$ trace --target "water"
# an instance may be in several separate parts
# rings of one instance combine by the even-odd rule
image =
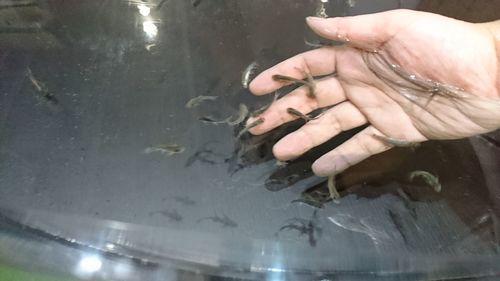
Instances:
[[[175,258],[198,270],[193,264],[221,270],[217,274],[231,276],[246,270],[266,274],[270,272],[315,272],[319,275],[335,272],[390,273],[451,278],[491,272],[488,261],[479,266],[467,259],[485,260],[497,256],[498,236],[498,213],[474,147],[466,140],[425,144],[416,150],[398,149],[376,156],[340,174],[336,183],[342,198],[335,202],[327,201],[315,206],[294,201],[303,197],[304,191],[326,191],[326,179],[314,177],[309,167],[314,160],[352,135],[354,131],[343,134],[328,143],[285,165],[278,165],[272,155],[272,145],[288,132],[298,128],[302,121],[289,124],[262,136],[234,138],[244,125],[210,124],[199,121],[204,115],[219,120],[237,114],[242,103],[255,110],[271,102],[274,96],[254,97],[241,84],[241,73],[250,62],[257,61],[261,70],[292,55],[310,48],[303,41],[312,35],[305,31],[304,17],[314,13],[318,3],[313,1],[291,3],[287,1],[197,1],[193,3],[171,0],[153,5],[128,1],[43,2],[29,10],[33,18],[21,18],[27,11],[8,9],[0,12],[18,16],[10,23],[23,32],[0,34],[0,206],[11,211],[7,216],[20,224],[4,219],[2,224],[5,233],[23,233],[29,238],[19,241],[8,235],[3,236],[1,256],[22,265],[30,262],[31,252],[39,251],[41,257],[52,258],[36,260],[42,268],[51,268],[51,261],[59,260],[57,253],[75,253],[75,258],[60,263],[78,264],[78,252],[98,249],[105,254],[110,242],[121,255],[108,263],[119,263],[125,254],[160,265]],[[413,170],[425,170],[439,176],[442,187],[441,194],[420,182],[410,182],[407,175]],[[347,14],[364,6],[360,1],[329,1],[325,11],[330,16]],[[44,101],[27,75],[27,68],[58,99],[57,105]],[[175,144],[185,149],[179,153],[144,153],[145,149],[161,144]],[[201,95],[219,97],[189,109],[184,106],[190,99]],[[55,250],[50,255],[35,241],[38,234]],[[397,263],[405,257],[413,257],[413,266]],[[162,270],[158,268],[134,269],[145,274]],[[111,266],[103,262],[101,273]]]

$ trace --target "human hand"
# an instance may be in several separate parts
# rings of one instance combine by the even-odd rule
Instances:
[[[250,130],[254,134],[261,134],[297,118],[287,112],[287,108],[293,108],[306,114],[316,109],[335,105],[319,118],[308,122],[298,130],[284,137],[272,149],[277,159],[284,161],[294,159],[312,148],[325,142],[341,132],[367,124],[369,126],[335,149],[319,158],[313,165],[313,170],[317,175],[325,176],[337,173],[375,154],[393,147],[375,135],[413,142],[421,142],[432,139],[458,139],[494,130],[500,127],[500,67],[495,45],[495,38],[489,29],[480,24],[472,24],[433,14],[406,10],[397,10],[375,14],[331,19],[307,18],[307,24],[319,35],[326,38],[347,43],[343,46],[320,48],[297,55],[263,72],[252,81],[249,88],[256,95],[268,94],[282,87],[283,83],[272,79],[272,75],[279,74],[302,79],[309,73],[314,76],[327,76],[316,80],[315,98],[308,97],[309,87],[300,87],[273,103],[261,116],[266,121]]]

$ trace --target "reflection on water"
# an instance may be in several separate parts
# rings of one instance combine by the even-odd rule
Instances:
[[[79,263],[75,273],[77,276],[84,277],[84,278],[90,276],[94,273],[100,270],[102,266],[102,262],[100,258],[97,256],[84,256]]]
[[[348,214],[336,214],[336,215],[328,217],[329,220],[336,225],[347,230],[362,233],[367,235],[373,240],[374,244],[387,243],[391,238],[384,229],[376,229],[382,225],[375,223],[370,224],[370,222],[363,218],[356,217],[356,218]]]

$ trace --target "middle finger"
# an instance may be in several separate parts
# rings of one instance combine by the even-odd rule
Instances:
[[[273,148],[273,152],[276,158],[283,161],[291,160],[301,155],[311,149],[329,140],[341,132],[366,124],[368,122],[365,116],[351,103],[347,101],[340,104],[327,111],[318,119],[309,122],[296,131],[289,134],[279,141]]]
[[[304,114],[307,114],[319,108],[330,106],[341,102],[346,99],[344,91],[338,80],[335,77],[331,76],[316,80],[315,98],[313,99],[307,96],[309,89],[304,86],[298,88],[289,93],[272,104],[270,106],[267,110],[258,116],[258,118],[264,118],[265,122],[259,126],[256,127],[249,131],[256,135],[265,133],[287,122],[297,119],[297,117],[288,113],[286,109],[292,108]],[[250,118],[247,123],[249,124],[256,120],[254,118]]]

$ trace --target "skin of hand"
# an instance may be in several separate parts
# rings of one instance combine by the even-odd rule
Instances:
[[[305,114],[319,108],[335,105],[318,119],[308,122],[304,126],[281,139],[273,148],[274,157],[282,161],[290,160],[327,141],[341,132],[367,124],[366,128],[338,147],[316,160],[311,169],[318,175],[323,176],[335,174],[375,154],[388,150],[392,147],[373,134],[415,142],[421,142],[432,139],[438,140],[463,138],[495,130],[500,127],[500,21],[483,24],[473,24],[429,13],[406,10],[395,10],[376,14],[324,19],[310,17],[305,20],[313,31],[324,38],[347,43],[341,46],[324,47],[303,53],[286,60],[263,72],[248,85],[253,94],[262,95],[271,93],[285,85],[272,79],[273,74],[279,74],[304,79],[304,73],[310,73],[314,76],[325,76],[316,80],[316,98],[307,97],[307,87],[300,87],[275,102],[261,116],[267,121],[249,130],[253,134],[262,134],[298,117],[286,113],[288,108],[293,108]],[[429,95],[418,96],[412,100],[380,78],[368,66],[362,56],[375,50],[382,52],[395,64],[411,74],[462,89],[468,95],[464,99],[439,95],[429,100]]]

